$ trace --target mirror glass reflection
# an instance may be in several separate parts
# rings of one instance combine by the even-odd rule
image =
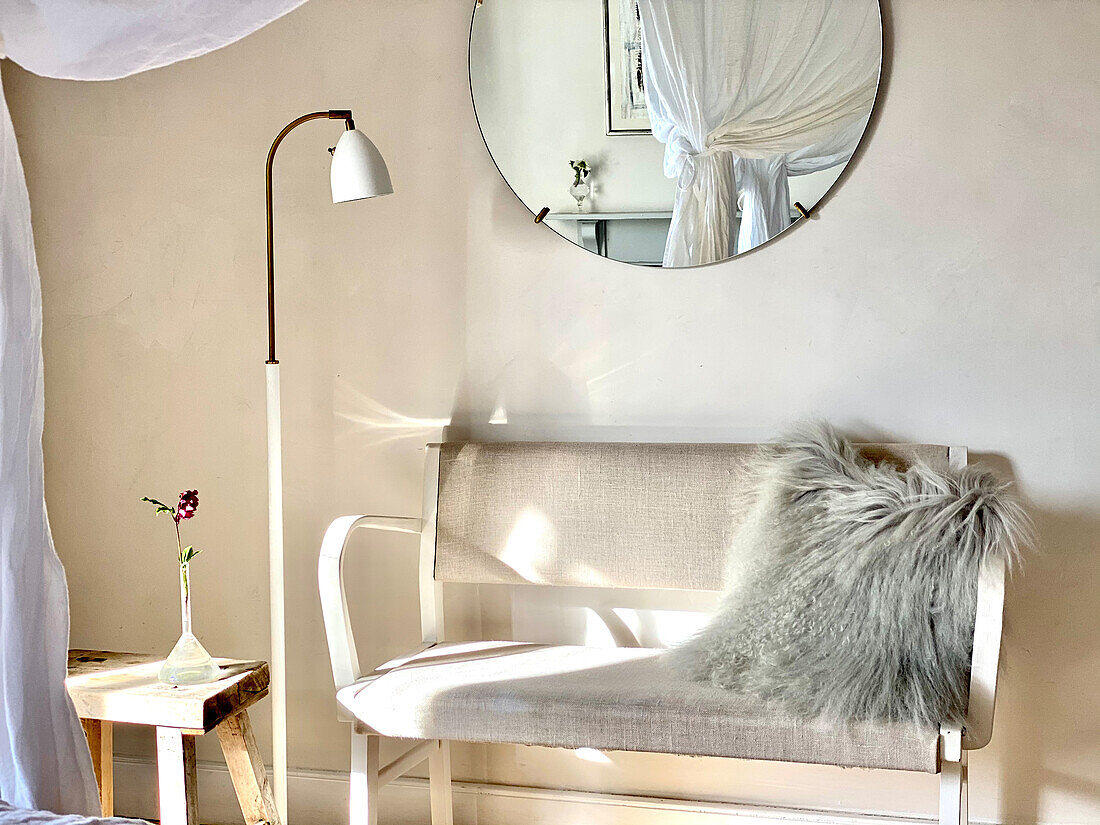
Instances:
[[[544,224],[594,253],[630,263],[671,267],[695,266],[725,260],[770,240],[801,218],[833,186],[862,137],[875,101],[881,61],[881,25],[878,0],[484,0],[474,8],[470,39],[470,82],[478,121],[487,146],[503,177],[534,215],[548,209]]]

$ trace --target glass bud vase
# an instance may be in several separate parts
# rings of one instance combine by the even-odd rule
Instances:
[[[584,212],[590,211],[591,205],[591,201],[585,202],[591,193],[591,186],[589,182],[585,181],[576,181],[569,188],[570,193],[577,203],[577,212]]]
[[[178,685],[191,685],[204,683],[216,680],[219,674],[219,668],[212,658],[192,632],[189,564],[180,564],[180,589],[182,624],[182,633],[160,670],[158,678],[162,682]]]

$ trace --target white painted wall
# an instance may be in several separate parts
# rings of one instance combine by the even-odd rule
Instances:
[[[1098,175],[1100,4],[1069,0],[890,4],[888,81],[870,139],[817,219],[735,262],[670,274],[598,260],[534,224],[497,176],[479,137],[466,90],[467,0],[396,3],[317,0],[220,54],[103,85],[44,80],[2,65],[30,188],[45,303],[47,497],[58,548],[70,576],[74,646],[168,650],[178,633],[171,538],[137,499],[197,486],[203,501],[190,538],[206,551],[196,562],[195,626],[213,652],[262,657],[267,644],[263,407],[264,297],[263,161],[270,141],[286,121],[311,109],[348,105],[391,162],[395,196],[336,208],[326,202],[328,154],[339,128],[323,121],[295,131],[279,152],[276,189],[287,480],[291,759],[296,767],[340,768],[346,757],[345,729],[335,720],[314,579],[316,549],[324,526],[338,514],[362,511],[414,514],[419,506],[421,445],[447,421],[481,424],[502,406],[510,423],[561,432],[580,425],[616,428],[687,427],[748,439],[771,436],[794,418],[819,414],[870,436],[964,444],[1017,476],[1035,511],[1043,546],[1008,592],[1008,662],[994,743],[972,757],[972,809],[979,818],[1015,823],[1100,822],[1100,642],[1095,619],[1100,589],[1100,395],[1100,210],[1093,192]],[[620,754],[603,766],[539,749],[462,749],[456,767],[464,778],[838,808],[932,812],[934,779],[854,771]],[[414,549],[394,537],[353,567],[366,660],[394,653],[418,638]],[[448,591],[457,631],[491,633],[507,617],[490,598],[479,617],[466,591]],[[148,733],[123,731],[118,749],[136,757],[152,752]],[[204,741],[199,757],[215,759],[217,747]]]

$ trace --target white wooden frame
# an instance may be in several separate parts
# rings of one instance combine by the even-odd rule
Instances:
[[[420,536],[419,580],[421,619],[423,642],[418,651],[443,640],[442,584],[434,578],[435,547],[435,516],[438,485],[439,445],[428,445],[421,518],[364,515],[340,517],[331,523],[322,542],[318,567],[318,578],[322,610],[336,690],[359,681],[362,677],[343,581],[343,559],[352,534],[359,529],[415,534]],[[351,784],[349,825],[378,825],[378,793],[381,788],[427,759],[429,766],[432,825],[453,825],[449,742],[437,740],[421,741],[384,766],[379,761],[379,738],[342,713],[341,717],[353,722],[351,750]]]
[[[421,518],[364,515],[339,517],[328,527],[321,546],[318,570],[320,597],[336,690],[363,680],[343,582],[342,564],[351,536],[358,529],[414,534],[420,536],[419,585],[423,644],[414,653],[443,641],[442,585],[434,578],[439,462],[439,445],[428,445]],[[983,565],[979,580],[968,711],[964,728],[944,726],[940,732],[940,825],[968,825],[968,752],[986,746],[992,734],[1000,653],[1006,569],[1002,561]],[[446,741],[432,740],[419,742],[384,766],[379,762],[379,737],[342,712],[342,717],[353,723],[351,769],[350,825],[377,825],[378,790],[427,758],[429,766],[432,825],[453,825],[449,746]],[[966,447],[951,447],[948,455],[953,468],[967,464]],[[374,669],[369,679],[385,671]]]

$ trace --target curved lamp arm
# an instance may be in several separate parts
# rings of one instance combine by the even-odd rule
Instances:
[[[267,157],[265,178],[266,188],[267,263],[268,317],[268,364],[277,364],[275,349],[275,308],[274,275],[273,219],[272,192],[272,173],[274,157],[279,146],[287,134],[301,124],[314,119],[344,119],[346,131],[355,129],[351,110],[329,110],[306,114],[290,122],[277,136],[271,146]]]

